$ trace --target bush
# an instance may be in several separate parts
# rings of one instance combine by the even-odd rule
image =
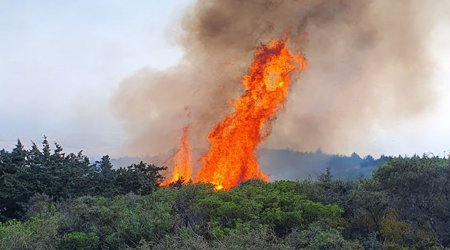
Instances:
[[[72,232],[65,235],[62,241],[61,247],[62,249],[75,250],[80,249],[87,250],[91,250],[98,249],[99,242],[99,238],[95,233],[91,232],[92,233],[76,232]]]
[[[58,249],[59,241],[57,233],[57,226],[60,221],[56,218],[50,218],[45,220],[35,217],[30,220],[22,223],[14,220],[0,224],[0,249],[34,249],[32,250]]]

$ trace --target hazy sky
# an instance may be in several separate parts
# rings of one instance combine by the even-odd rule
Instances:
[[[0,148],[11,148],[19,137],[25,143],[32,141],[41,142],[44,134],[52,141],[57,141],[69,151],[84,149],[87,154],[96,155],[108,153],[115,154],[125,137],[120,125],[112,116],[109,107],[109,97],[120,81],[135,71],[144,67],[165,68],[176,63],[182,55],[182,51],[167,40],[169,29],[184,8],[190,1],[183,0],[161,1],[134,0],[130,1],[111,0],[91,1],[0,1]]]
[[[40,142],[45,134],[51,141],[57,141],[68,151],[84,150],[87,155],[97,157],[103,154],[119,156],[121,148],[127,139],[120,122],[115,119],[109,108],[110,96],[124,78],[145,67],[163,69],[176,64],[182,56],[182,50],[170,39],[173,28],[184,8],[194,1],[181,0],[161,1],[136,0],[130,1],[111,0],[81,1],[15,1],[0,0],[0,148],[12,149],[18,137],[28,145],[30,141]],[[450,150],[450,37],[450,21],[444,19],[433,27],[433,38],[429,47],[434,59],[434,77],[428,80],[437,82],[440,87],[438,105],[427,114],[389,128],[373,128],[370,142],[365,141],[353,151],[363,154],[406,154],[430,152],[439,153]]]

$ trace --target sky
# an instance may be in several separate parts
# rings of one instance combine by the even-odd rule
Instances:
[[[29,0],[15,1],[0,0],[0,148],[12,149],[19,137],[27,146],[33,141],[39,143],[45,134],[51,142],[58,142],[69,152],[83,151],[94,158],[107,154],[118,157],[127,139],[122,123],[115,118],[110,108],[110,97],[121,81],[140,69],[147,68],[164,69],[177,64],[183,55],[183,51],[171,38],[176,29],[173,28],[183,11],[194,0],[148,1],[143,0],[123,1],[118,0],[76,1],[33,1]],[[437,105],[425,114],[388,128],[372,127],[370,140],[362,142],[359,147],[352,150],[364,155],[432,153],[439,154],[450,151],[450,50],[448,46],[450,39],[450,21],[442,20],[433,27],[433,38],[429,45],[433,58],[434,76],[429,80],[437,83],[439,90]]]
[[[114,154],[119,151],[125,136],[120,124],[111,113],[109,106],[110,95],[122,80],[135,71],[145,67],[163,69],[177,63],[182,54],[182,50],[170,41],[170,27],[190,1],[183,0],[161,1],[147,1],[143,0],[123,1],[118,0],[82,1],[0,1],[0,148],[10,149],[16,144],[18,137],[27,145],[32,141],[40,143],[44,135],[62,145],[68,151],[78,151],[82,149],[89,155]]]
[[[438,22],[431,32],[432,36],[428,48],[431,55],[432,61],[433,76],[429,80],[436,83],[437,88],[436,105],[424,114],[390,128],[375,128],[370,132],[374,134],[372,143],[361,145],[360,151],[376,154],[400,155],[425,154],[431,153],[439,156],[449,155],[450,151],[450,46],[450,19],[445,19]],[[450,1],[446,1],[449,7]]]

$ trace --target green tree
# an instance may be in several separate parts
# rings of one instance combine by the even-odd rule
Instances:
[[[159,172],[168,169],[165,167],[157,167],[151,164],[147,164],[141,161],[139,164],[132,164],[126,168],[122,168],[117,171],[117,184],[120,189],[121,193],[126,193],[131,192],[144,195],[149,193],[157,188],[164,178]]]
[[[400,219],[410,222],[415,231],[425,231],[431,233],[433,237],[438,245],[449,246],[450,242],[450,202],[450,168],[446,159],[424,155],[425,156],[401,157],[393,158],[374,173],[374,178],[379,184],[379,188],[383,190],[388,196],[389,206],[396,210]]]
[[[101,161],[96,162],[97,167],[99,172],[97,177],[96,180],[96,189],[95,193],[100,194],[107,197],[111,197],[116,194],[118,193],[117,187],[116,184],[117,174],[113,167],[111,163],[110,158],[108,155],[101,157]]]
[[[32,183],[33,185],[32,177],[28,170],[27,157],[27,153],[19,139],[15,147],[10,154],[4,150],[0,151],[0,221],[4,221],[10,218],[20,218],[23,213],[22,204],[28,201],[32,194]]]

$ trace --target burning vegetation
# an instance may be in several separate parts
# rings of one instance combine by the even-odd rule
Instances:
[[[306,67],[306,59],[300,54],[295,54],[288,50],[285,39],[280,40],[274,40],[257,48],[255,56],[248,73],[243,79],[243,84],[246,92],[234,102],[235,111],[214,127],[208,137],[211,146],[208,152],[202,159],[203,165],[197,178],[197,182],[206,182],[214,184],[217,189],[229,189],[243,181],[256,178],[266,181],[270,178],[260,170],[257,161],[256,150],[261,141],[270,134],[270,122],[287,98],[289,87],[291,83],[291,72],[297,69],[302,70]]]
[[[347,154],[357,149],[370,150],[372,131],[376,132],[423,114],[434,105],[435,86],[429,81],[430,59],[426,47],[435,15],[431,14],[437,5],[417,0],[396,2],[388,1],[327,0],[309,1],[259,0],[243,1],[198,0],[180,16],[171,38],[185,51],[178,64],[164,70],[144,68],[123,80],[112,99],[112,106],[118,118],[124,121],[130,139],[122,154],[137,156],[159,156],[171,151],[178,142],[179,128],[186,124],[182,107],[188,107],[191,113],[189,145],[197,150],[192,151],[192,181],[213,183],[218,188],[228,189],[241,181],[251,178],[267,179],[267,175],[260,170],[254,154],[263,139],[265,148],[310,152],[318,150]],[[289,30],[289,48],[298,49],[308,55],[308,73],[302,76],[301,88],[291,87],[289,81],[279,81],[280,73],[263,73],[257,70],[275,70],[261,61],[271,58],[278,45],[286,49],[286,41],[268,42]],[[285,112],[277,115],[277,122],[271,126],[271,121],[282,105],[286,105]],[[254,55],[254,47],[260,43],[266,44],[257,49],[257,56],[248,71],[248,66]],[[269,166],[266,173],[273,174],[277,171],[275,166]],[[175,171],[171,181],[180,179]],[[297,69],[303,69],[302,64],[295,61]],[[245,94],[239,81],[245,75],[243,82]],[[269,97],[269,102],[254,98]],[[235,100],[233,105],[225,105],[230,100]],[[168,159],[162,156],[159,165]],[[285,100],[289,89],[289,99]],[[285,73],[293,70],[288,67]]]
[[[244,181],[251,179],[259,179],[266,181],[270,178],[259,169],[256,155],[256,150],[261,141],[270,134],[271,122],[275,117],[276,113],[286,100],[291,82],[292,72],[296,70],[305,70],[307,62],[303,55],[294,53],[288,50],[286,42],[287,38],[277,40],[273,40],[257,48],[254,59],[249,69],[248,74],[244,76],[242,83],[245,89],[245,93],[241,97],[234,101],[234,111],[214,127],[207,137],[210,143],[210,149],[202,158],[203,165],[195,181],[214,184],[216,190],[229,189]],[[175,157],[172,178],[165,181],[162,185],[166,186],[173,182],[181,180],[187,181],[191,179],[191,155],[188,140],[188,127],[184,127],[180,143],[180,148]]]
[[[163,186],[168,186],[172,183],[180,181],[184,181],[183,182],[191,180],[192,171],[191,160],[191,149],[189,143],[189,131],[190,125],[183,127],[182,131],[182,135],[179,144],[179,149],[174,157],[175,163],[173,167],[172,178],[168,178],[160,184]]]

